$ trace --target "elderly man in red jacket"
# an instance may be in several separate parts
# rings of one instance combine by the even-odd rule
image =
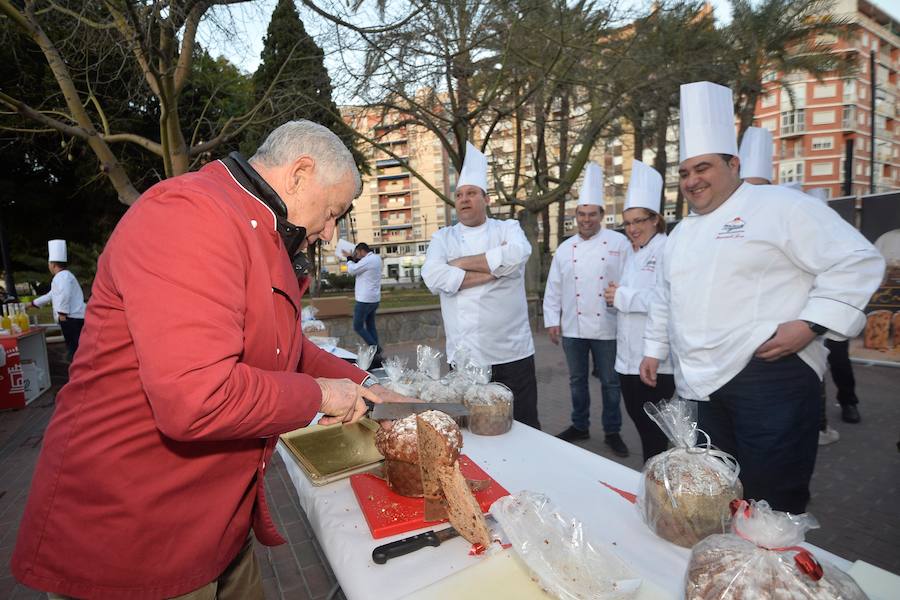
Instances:
[[[318,411],[326,414],[321,423],[353,422],[366,411],[364,397],[378,402],[391,394],[366,380],[368,374],[321,350],[302,336],[300,325],[301,297],[307,286],[301,250],[319,238],[330,239],[337,218],[344,214],[362,186],[350,152],[330,130],[307,121],[294,121],[275,129],[248,163],[236,153],[194,172],[161,182],[145,192],[120,221],[100,258],[79,350],[45,436],[12,560],[13,574],[27,586],[51,592],[51,597],[153,599],[186,596],[193,598],[263,598],[260,577],[253,557],[251,529],[264,545],[284,543],[274,526],[264,498],[263,475],[279,434],[309,424]]]

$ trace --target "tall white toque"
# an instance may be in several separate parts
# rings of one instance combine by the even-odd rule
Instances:
[[[680,85],[680,162],[705,154],[728,154],[734,156],[738,155],[735,131],[734,113],[731,89],[706,81]]]
[[[627,211],[632,208],[643,208],[659,214],[660,203],[663,186],[663,179],[660,173],[648,165],[638,160],[633,160],[631,175],[623,210]]]
[[[61,239],[48,240],[48,262],[68,262],[67,255],[67,248],[66,241]]]
[[[767,128],[749,127],[745,132],[740,147],[740,175],[741,179],[754,178],[761,178],[773,182],[773,143],[772,134]]]
[[[578,197],[577,205],[594,205],[604,207],[604,178],[600,165],[593,161],[587,164],[582,185]]]
[[[487,157],[467,141],[466,144],[466,153],[464,159],[463,166],[456,185],[457,189],[464,185],[471,185],[481,188],[486,194],[488,189],[487,182]]]

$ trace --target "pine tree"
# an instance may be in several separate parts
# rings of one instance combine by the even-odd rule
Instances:
[[[341,118],[338,109],[333,100],[331,80],[325,67],[323,51],[306,31],[293,0],[279,0],[271,18],[264,41],[260,64],[252,79],[256,103],[268,93],[265,104],[255,120],[263,123],[247,133],[242,148],[247,155],[252,154],[270,130],[289,120],[306,119],[323,125],[338,134],[352,151],[358,165],[363,166],[366,161],[355,148],[352,134]]]

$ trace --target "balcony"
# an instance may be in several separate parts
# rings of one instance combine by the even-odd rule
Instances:
[[[385,168],[390,167],[401,166],[401,162],[394,158],[388,158],[384,159],[378,159],[376,162],[376,168]]]
[[[800,135],[805,133],[805,123],[794,123],[796,124],[782,125],[780,132],[782,136],[789,136]]]
[[[411,209],[412,202],[408,193],[403,196],[389,196],[381,200],[378,209],[381,211],[386,211],[407,209]]]
[[[414,224],[410,221],[395,221],[381,220],[380,226],[382,230],[388,230],[390,231],[395,230],[410,229]]]

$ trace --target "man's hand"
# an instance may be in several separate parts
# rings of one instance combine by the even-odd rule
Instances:
[[[650,387],[656,387],[657,383],[657,372],[659,365],[659,359],[651,357],[645,356],[642,360],[639,368],[640,378],[644,384]]]
[[[780,324],[776,330],[774,336],[761,345],[755,352],[755,357],[771,362],[796,353],[804,348],[815,339],[816,335],[810,328],[807,322],[802,320],[795,320]]]
[[[611,307],[614,305],[614,301],[616,292],[619,286],[616,282],[612,281],[609,285],[604,292],[604,297],[607,305]]]
[[[561,331],[559,326],[552,326],[547,328],[547,332],[549,336],[551,342],[555,345],[559,345],[560,337],[560,331]]]
[[[381,403],[380,397],[371,389],[366,389],[348,379],[335,379],[317,378],[316,381],[320,387],[322,399],[319,411],[325,414],[318,422],[322,425],[329,425],[339,423],[347,424],[356,422],[368,411],[364,399],[377,403]]]

